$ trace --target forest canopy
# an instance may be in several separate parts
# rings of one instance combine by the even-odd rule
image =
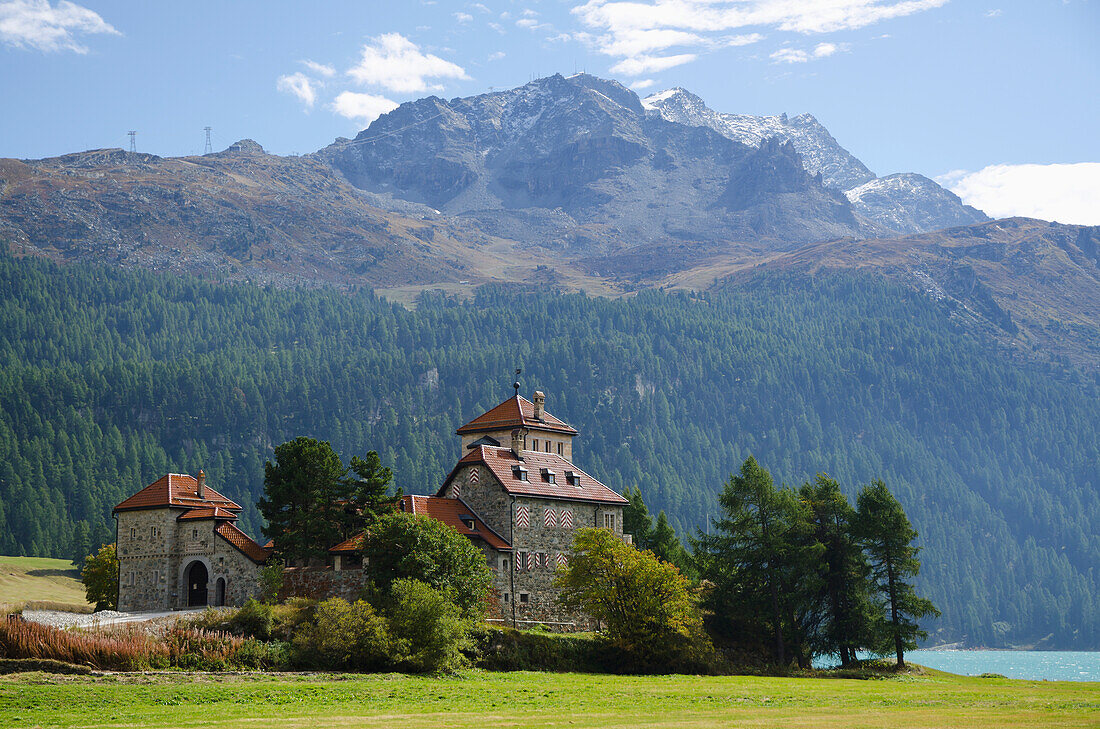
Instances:
[[[617,491],[640,486],[650,507],[681,534],[706,525],[725,481],[751,453],[767,465],[778,484],[797,484],[826,472],[847,491],[878,476],[887,482],[920,536],[922,568],[915,587],[944,611],[932,637],[989,646],[1029,643],[1050,635],[1046,647],[1100,647],[1100,421],[1100,387],[1094,377],[1020,362],[970,332],[952,306],[875,278],[854,276],[768,276],[739,287],[697,295],[648,291],[620,300],[483,286],[471,302],[426,294],[414,312],[383,301],[366,291],[280,290],[96,266],[68,266],[0,256],[0,553],[69,557],[113,541],[112,506],[166,472],[207,472],[210,485],[247,507],[240,526],[257,537],[263,524],[255,507],[274,446],[304,434],[327,441],[341,454],[376,452],[405,493],[433,493],[461,453],[455,428],[510,395],[513,369],[523,367],[524,391],[545,390],[548,410],[579,429],[575,461]]]

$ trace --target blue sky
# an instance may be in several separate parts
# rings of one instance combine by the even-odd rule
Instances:
[[[215,149],[248,136],[275,153],[310,152],[341,136],[351,136],[391,105],[426,95],[463,96],[523,84],[533,77],[582,70],[631,85],[641,94],[683,85],[719,111],[761,114],[810,112],[878,175],[910,170],[938,178],[994,214],[1035,214],[1026,207],[1044,195],[1052,207],[1042,216],[1100,225],[1100,1],[1088,0],[575,0],[452,2],[143,2],[0,0],[0,156],[35,158],[84,149],[128,145],[127,130],[137,130],[138,149],[163,155],[201,153],[205,125],[212,125]]]

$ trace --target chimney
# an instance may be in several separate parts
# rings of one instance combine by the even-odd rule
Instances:
[[[197,496],[201,499],[205,499],[205,487],[206,477],[204,472],[201,468],[197,476]]]
[[[511,450],[521,462],[523,458],[522,452],[526,449],[526,430],[518,428],[511,431]]]
[[[533,399],[534,408],[534,412],[533,416],[536,421],[542,421],[544,416],[545,396],[542,391],[535,391]]]

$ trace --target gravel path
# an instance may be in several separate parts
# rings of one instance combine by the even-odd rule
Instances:
[[[168,617],[181,616],[196,612],[202,612],[198,610],[183,610],[159,612],[128,613],[107,610],[89,614],[85,614],[46,610],[24,610],[22,615],[25,620],[63,629],[77,627],[96,627],[115,624],[140,622]]]

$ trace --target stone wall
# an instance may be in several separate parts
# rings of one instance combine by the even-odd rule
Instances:
[[[215,604],[218,580],[225,581],[224,605],[239,606],[257,593],[259,566],[214,531],[216,523],[213,519],[177,521],[180,510],[163,509],[118,512],[118,554],[120,562],[119,610],[128,612],[161,611],[188,607],[187,572],[195,562],[201,562],[208,569],[207,604]]]
[[[279,600],[283,601],[292,597],[303,597],[318,600],[322,600],[333,597],[338,597],[351,601],[357,600],[368,579],[363,569],[335,570],[330,567],[289,567],[284,570],[283,584],[279,594]]]

